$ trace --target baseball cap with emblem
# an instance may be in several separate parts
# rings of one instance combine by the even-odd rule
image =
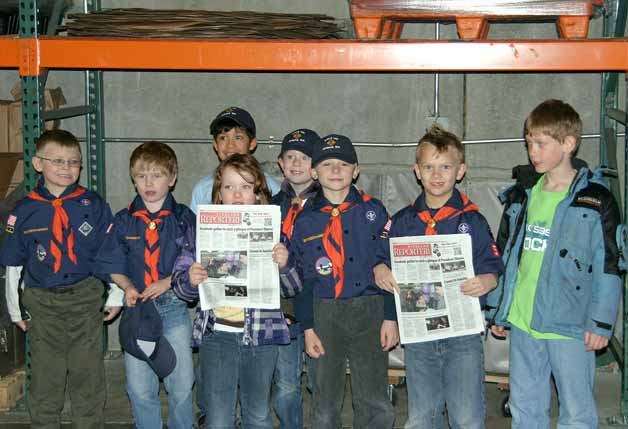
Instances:
[[[149,300],[145,302],[138,300],[135,307],[125,307],[119,326],[120,343],[124,351],[141,360],[146,361],[160,378],[165,378],[173,371],[176,365],[176,356],[173,348],[163,334],[163,325],[162,320],[153,301]]]
[[[357,164],[358,162],[357,155],[350,139],[345,136],[337,134],[331,134],[324,137],[314,145],[312,155],[312,167],[327,159],[338,159],[346,162],[350,164]]]
[[[229,107],[218,114],[210,124],[210,132],[212,135],[216,135],[222,126],[231,122],[235,123],[250,132],[252,138],[256,137],[256,125],[250,113],[243,109],[238,107]]]
[[[297,150],[310,157],[312,157],[312,153],[313,147],[320,139],[319,135],[313,130],[302,128],[291,132],[284,137],[281,146],[279,157],[281,157],[287,150]]]

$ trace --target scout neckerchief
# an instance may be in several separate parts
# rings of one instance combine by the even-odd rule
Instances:
[[[77,266],[77,258],[74,252],[74,234],[72,229],[69,225],[69,217],[63,206],[64,201],[78,197],[86,191],[84,188],[77,188],[75,191],[63,197],[50,200],[43,197],[35,191],[30,192],[26,197],[43,202],[50,203],[54,210],[52,222],[52,232],[53,238],[50,242],[50,251],[54,259],[54,272],[56,273],[60,271],[62,260],[62,248],[65,236],[67,236],[67,256]]]
[[[159,226],[163,221],[163,218],[171,214],[171,210],[160,210],[152,220],[147,209],[133,211],[132,216],[137,217],[143,221],[146,225],[145,232],[145,240],[144,259],[145,263],[144,278],[145,287],[149,286],[153,283],[159,280],[158,264],[160,253]]]
[[[336,282],[335,287],[335,299],[341,295],[343,289],[345,276],[344,269],[345,256],[341,215],[357,205],[358,204],[346,201],[336,207],[329,205],[323,207],[319,210],[324,213],[330,213],[329,219],[324,231],[322,240],[325,251],[332,264],[332,270],[333,276]],[[370,200],[371,196],[361,193],[362,200],[366,202]]]
[[[291,239],[293,233],[294,223],[297,217],[303,209],[304,204],[304,200],[316,194],[319,188],[318,182],[312,182],[305,190],[291,200],[289,209],[282,224],[282,234]],[[286,187],[281,190],[287,194],[295,192],[289,183],[288,183]]]
[[[479,208],[473,203],[469,199],[466,195],[459,193],[462,201],[462,209],[457,209],[451,206],[447,205],[440,208],[432,218],[432,216],[429,209],[418,212],[417,215],[421,221],[425,223],[426,225],[425,235],[437,235],[436,226],[438,222],[456,217],[466,212],[473,211],[479,211]]]

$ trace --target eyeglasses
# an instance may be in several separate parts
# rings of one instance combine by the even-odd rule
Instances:
[[[62,167],[66,166],[69,168],[77,168],[81,167],[82,163],[82,159],[72,159],[68,160],[60,159],[61,158],[54,159],[46,158],[41,156],[37,156],[37,158],[47,161],[48,161],[54,166],[58,168],[62,168]]]

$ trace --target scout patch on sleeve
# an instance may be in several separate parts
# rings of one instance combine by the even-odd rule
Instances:
[[[492,249],[493,256],[498,257],[500,256],[500,253],[498,248],[496,244],[492,244],[491,247],[491,251]]]
[[[320,275],[325,276],[331,274],[332,270],[332,264],[331,260],[327,257],[326,256],[322,256],[317,259],[315,263],[315,269]]]
[[[7,219],[6,232],[11,233],[15,232],[14,231],[15,224],[17,220],[17,218],[15,215],[11,214]]]
[[[365,215],[367,220],[370,222],[374,222],[376,220],[377,216],[374,210],[368,210]]]

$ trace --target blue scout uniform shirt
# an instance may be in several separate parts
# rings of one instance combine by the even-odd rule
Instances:
[[[345,256],[344,270],[345,274],[344,287],[338,299],[377,295],[384,295],[385,320],[397,320],[393,295],[378,288],[374,280],[373,267],[386,261],[386,256],[379,242],[385,239],[389,225],[389,216],[383,204],[375,198],[365,202],[357,189],[352,186],[345,200],[356,205],[341,215]],[[296,220],[291,245],[291,263],[295,263],[303,282],[303,292],[295,297],[295,306],[298,320],[302,323],[304,330],[313,327],[313,298],[335,299],[335,280],[332,275],[331,262],[323,247],[322,236],[330,217],[329,213],[320,212],[323,207],[331,204],[320,191],[314,198],[308,200],[304,209]]]
[[[0,265],[9,266],[24,266],[24,281],[26,287],[50,288],[71,285],[97,273],[95,266],[95,257],[113,218],[111,211],[107,203],[96,193],[86,189],[84,193],[74,198],[63,201],[62,206],[69,218],[69,226],[74,232],[74,250],[78,264],[73,263],[68,257],[66,239],[61,247],[62,255],[60,271],[54,273],[54,259],[50,250],[50,243],[52,239],[52,223],[54,209],[51,203],[36,200],[26,197],[20,200],[8,219],[5,237],[0,254]],[[41,196],[50,201],[58,199],[45,188],[41,178],[35,190]],[[72,184],[59,197],[64,197],[83,187],[77,184]]]
[[[145,263],[144,256],[146,223],[138,217],[132,215],[135,211],[147,209],[140,196],[136,196],[129,207],[118,212],[115,217],[113,228],[109,231],[97,258],[98,267],[101,272],[112,274],[123,274],[129,277],[137,290],[141,293],[145,288],[144,281]],[[170,192],[165,200],[161,210],[169,210],[172,214],[162,217],[163,221],[158,225],[160,248],[158,266],[159,280],[171,275],[175,261],[180,252],[180,248],[185,245],[184,231],[188,228],[195,229],[195,215],[187,206],[177,203]],[[150,213],[151,219],[156,217],[156,213]]]
[[[484,216],[477,211],[468,211],[450,219],[446,219],[436,223],[435,228],[439,234],[451,234],[466,233],[471,235],[474,271],[476,275],[492,273],[499,274],[503,271],[503,265],[500,254],[494,241],[488,224]],[[418,216],[419,211],[431,210],[432,217],[437,210],[432,210],[426,205],[424,193],[422,193],[413,204],[402,209],[393,216],[389,237],[418,236],[425,235],[426,225]],[[459,191],[456,188],[446,205],[459,210],[463,209],[463,202]],[[483,295],[480,299],[480,303],[483,308],[487,299]]]

